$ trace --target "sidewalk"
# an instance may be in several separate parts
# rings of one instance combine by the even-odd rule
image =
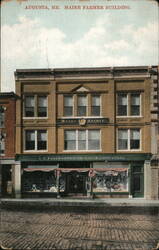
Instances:
[[[1,205],[25,205],[25,206],[29,205],[33,206],[34,205],[50,206],[51,207],[55,206],[76,207],[82,207],[80,206],[87,207],[137,207],[158,207],[159,209],[159,200],[147,200],[143,198],[123,199],[124,198],[118,199],[113,199],[109,198],[103,199],[99,198],[95,199],[81,199],[61,198],[60,199],[54,198],[26,198],[20,199],[2,198],[1,201]]]

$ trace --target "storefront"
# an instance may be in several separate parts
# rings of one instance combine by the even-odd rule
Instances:
[[[74,196],[97,197],[112,197],[116,198],[135,197],[144,197],[145,193],[144,186],[147,186],[144,183],[147,179],[146,173],[149,166],[144,163],[149,161],[151,156],[150,154],[120,154],[112,155],[114,154],[83,155],[72,155],[17,155],[17,159],[21,164],[21,192],[23,197],[57,197]]]

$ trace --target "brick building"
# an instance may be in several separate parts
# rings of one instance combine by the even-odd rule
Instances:
[[[12,92],[2,92],[4,93],[0,93],[0,174],[0,185],[1,195],[5,196],[10,194],[11,196],[12,191],[12,187],[11,180],[14,179],[12,175],[14,171],[15,161],[15,134],[16,104],[16,95]]]
[[[17,197],[21,194],[25,197],[55,196],[60,197],[66,196],[107,197],[130,197],[158,198],[158,192],[156,186],[158,182],[157,151],[157,135],[158,121],[157,117],[158,107],[155,103],[157,99],[152,97],[158,92],[157,77],[157,67],[148,67],[144,67],[84,68],[42,69],[16,70],[15,74],[16,84],[16,93],[19,97],[16,110],[16,180],[13,187],[17,192]],[[155,165],[152,169],[151,161]]]

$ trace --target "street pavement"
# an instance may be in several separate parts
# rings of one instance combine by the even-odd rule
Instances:
[[[20,208],[16,207],[12,208],[2,207],[1,212],[1,243],[4,247],[21,250],[28,250],[33,249],[37,250],[52,249],[65,249],[70,250],[79,249],[87,249],[91,250],[95,249],[99,250],[106,249],[120,249],[124,250],[129,249],[135,250],[136,249],[147,249],[151,250],[156,248],[159,241],[159,214],[151,212],[149,213],[139,212],[134,209],[134,213],[131,211],[127,212],[121,208],[114,207],[107,210],[101,207],[63,207],[59,206],[53,207],[45,207],[38,208],[40,207]]]

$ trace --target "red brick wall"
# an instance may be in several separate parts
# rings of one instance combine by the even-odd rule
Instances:
[[[1,128],[2,133],[6,133],[5,142],[5,155],[0,157],[3,158],[7,158],[14,157],[15,153],[15,114],[16,102],[14,98],[2,98],[4,99],[0,99],[0,105],[3,105],[1,106],[6,107],[5,114],[5,124],[4,128]]]

